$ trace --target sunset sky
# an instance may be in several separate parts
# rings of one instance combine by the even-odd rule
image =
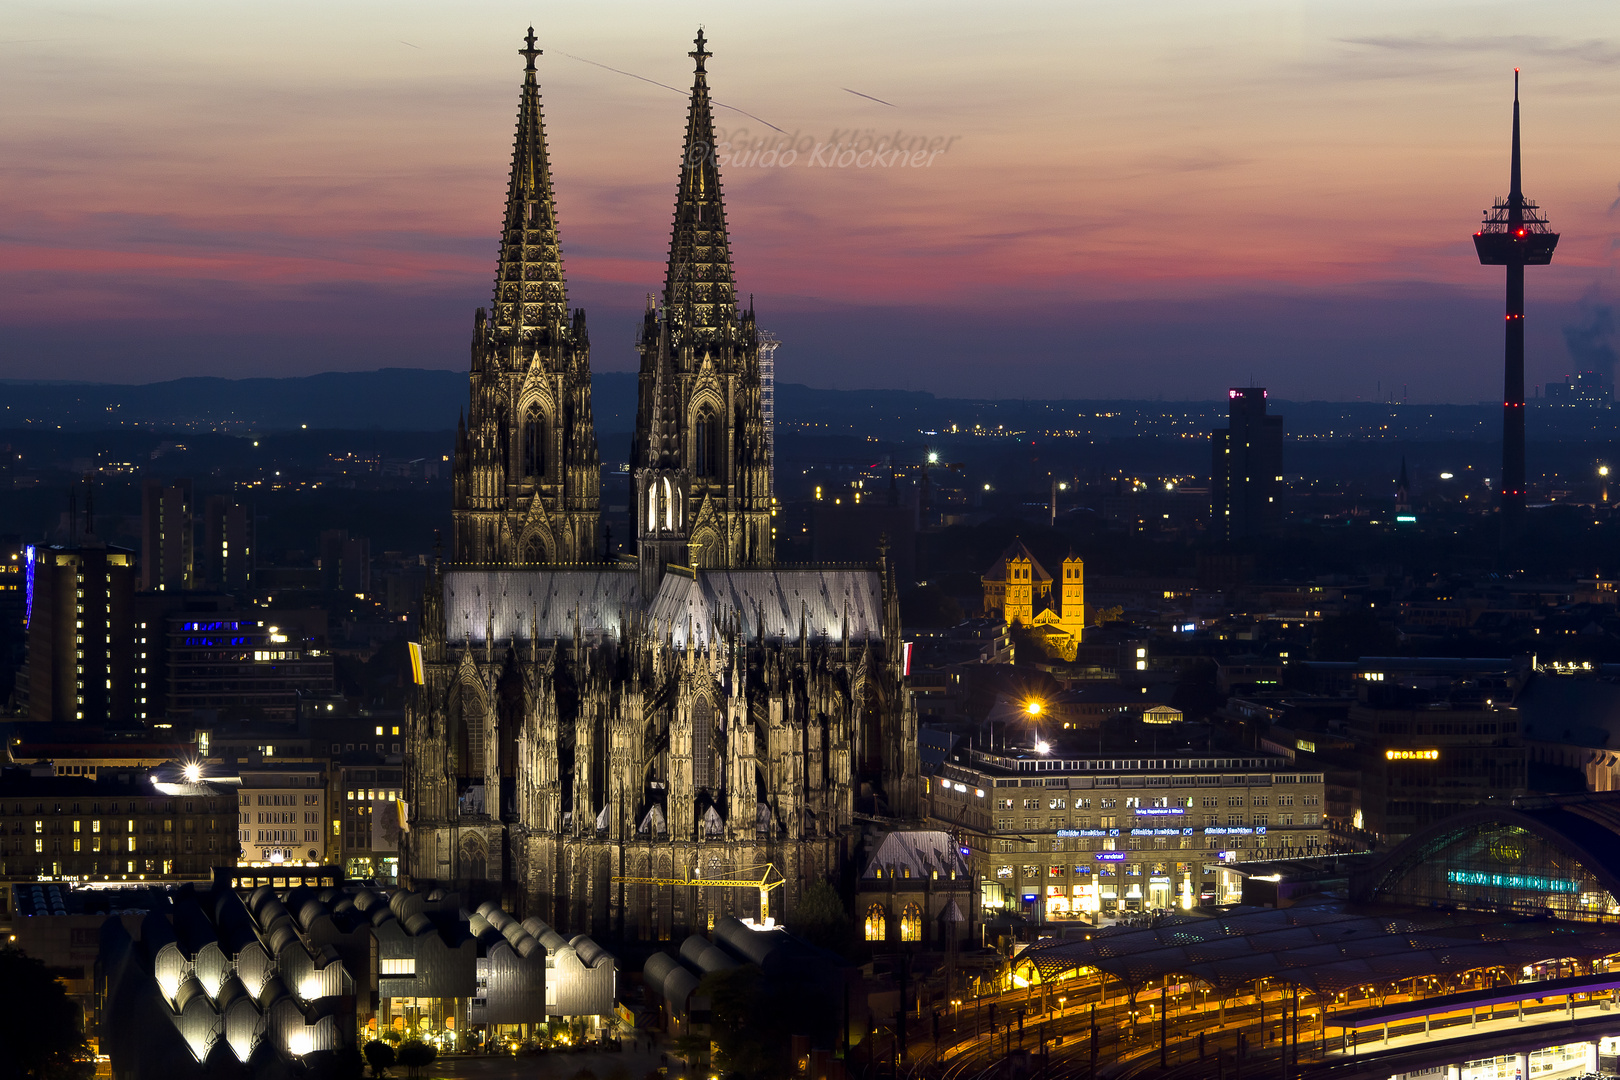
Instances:
[[[783,131],[813,144],[868,130],[948,143],[926,168],[723,165],[739,288],[782,339],[779,379],[821,386],[923,389],[944,395],[1208,398],[1253,378],[1281,398],[1488,400],[1500,393],[1502,270],[1479,267],[1469,240],[1482,208],[1506,190],[1513,67],[1524,69],[1525,187],[1563,235],[1553,267],[1529,271],[1529,381],[1539,384],[1573,369],[1564,329],[1601,326],[1620,287],[1620,4],[1592,3],[1216,2],[985,4],[499,3],[9,3],[0,52],[0,377],[144,382],[184,375],[270,375],[391,366],[465,368],[474,308],[488,303],[522,67],[521,35],[534,23],[571,303],[588,309],[597,370],[631,370],[636,313],[661,285],[696,26],[707,28],[718,119],[734,142]]]

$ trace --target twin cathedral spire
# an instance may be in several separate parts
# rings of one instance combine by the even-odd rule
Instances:
[[[600,463],[591,408],[589,346],[584,310],[569,310],[535,61],[540,54],[531,28],[521,53],[526,62],[492,307],[475,315],[468,414],[458,428],[454,473],[454,557],[457,562],[488,565],[599,563],[609,558],[600,523]],[[641,567],[643,595],[651,595],[666,566],[769,566],[772,557],[769,449],[761,409],[759,338],[752,310],[738,310],[705,65],[711,54],[700,29],[692,52],[695,68],[662,304],[650,303],[636,344],[641,358],[636,429],[631,449],[631,526]]]

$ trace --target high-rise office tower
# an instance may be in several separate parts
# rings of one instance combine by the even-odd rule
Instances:
[[[137,636],[133,626],[134,552],[107,545],[88,535],[73,547],[29,547],[26,553],[28,659],[26,673],[27,716],[39,722],[84,721],[100,724],[126,722],[135,719],[137,692]]]
[[[234,593],[245,593],[251,585],[253,574],[253,546],[252,517],[249,509],[225,495],[208,496],[204,511],[204,528],[203,577],[206,588]]]
[[[1212,528],[1216,535],[1230,541],[1253,537],[1272,530],[1279,519],[1278,500],[1282,478],[1283,417],[1267,414],[1267,391],[1262,387],[1229,388],[1229,423],[1227,429],[1212,432],[1211,497]]]
[[[194,588],[194,527],[192,482],[182,478],[170,487],[153,478],[147,478],[142,484],[142,534],[140,588],[145,591],[182,591]]]
[[[320,535],[320,552],[323,587],[328,590],[363,595],[370,595],[370,562],[369,539],[350,537],[346,530],[325,530]]]

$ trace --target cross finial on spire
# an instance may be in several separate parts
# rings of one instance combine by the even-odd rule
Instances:
[[[526,70],[535,71],[535,58],[544,52],[536,48],[536,39],[533,26],[528,29],[526,40],[526,48],[517,51],[526,58]]]
[[[700,27],[695,40],[696,49],[688,54],[696,60],[696,71],[700,74],[705,72],[705,60],[713,55],[706,48],[706,40],[702,27]]]

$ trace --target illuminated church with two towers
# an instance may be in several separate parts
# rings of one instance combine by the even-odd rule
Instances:
[[[757,880],[768,862],[786,878],[769,913],[780,917],[812,881],[841,878],[858,856],[863,823],[915,819],[919,785],[915,718],[906,702],[896,583],[882,551],[869,569],[782,566],[773,561],[770,439],[762,411],[761,338],[752,310],[739,310],[714,139],[703,33],[699,33],[663,300],[649,307],[639,333],[639,400],[631,458],[635,556],[609,556],[601,539],[600,460],[591,405],[590,343],[584,311],[569,309],[531,28],[492,306],[474,316],[468,409],[458,429],[454,458],[452,555],[435,566],[423,602],[420,687],[410,709],[406,779],[409,827],[400,871],[410,883],[453,886],[574,934],[657,940],[710,926],[719,915],[758,916],[758,891],[668,884],[686,878]]]

